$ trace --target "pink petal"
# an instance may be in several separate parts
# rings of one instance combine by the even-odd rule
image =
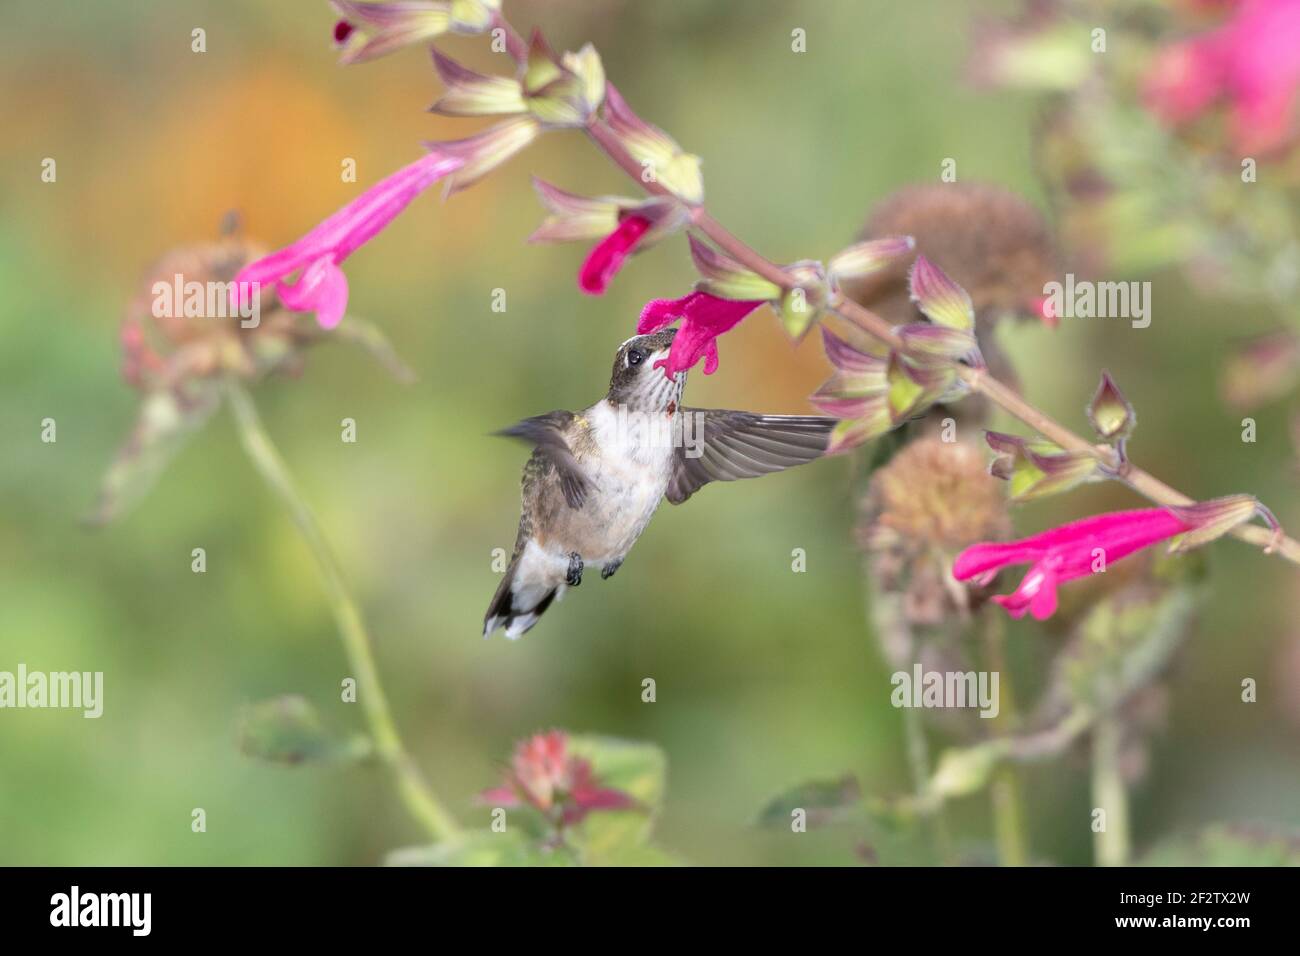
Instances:
[[[1046,550],[1027,546],[1021,542],[1008,542],[1006,543],[982,543],[971,546],[962,551],[955,560],[952,569],[953,577],[958,581],[965,581],[975,577],[995,572],[1005,566],[1026,563],[1037,560]]]
[[[512,788],[505,786],[485,789],[478,796],[478,802],[497,806],[510,807],[518,806],[521,802],[516,791]]]
[[[655,331],[680,318],[684,321],[671,347],[668,359],[655,363],[655,367],[662,367],[669,378],[692,367],[704,358],[704,374],[712,374],[718,368],[718,352],[715,339],[732,328],[757,307],[763,304],[763,300],[727,300],[702,292],[695,292],[676,300],[653,300],[644,308],[637,327],[639,335]]]
[[[1046,620],[1054,614],[1058,606],[1056,586],[1057,582],[1055,574],[1045,565],[1036,565],[1025,576],[1018,588],[1012,594],[994,596],[992,600],[1006,609],[1011,616],[1016,619],[1023,617],[1027,610],[1037,620]]]
[[[705,375],[711,375],[717,370],[719,363],[719,355],[716,342],[716,339],[711,339],[705,349],[705,363],[703,371]]]
[[[638,334],[646,334],[657,331],[684,316],[690,303],[701,294],[693,292],[679,299],[659,299],[648,302],[641,313],[636,330]]]
[[[295,284],[280,283],[277,287],[279,298],[287,309],[298,312],[315,311],[318,325],[327,329],[337,326],[345,312],[348,299],[348,287],[345,275],[328,257],[322,257],[306,268]]]
[[[248,293],[248,284],[255,282],[266,287],[327,257],[336,265],[383,229],[422,191],[463,165],[463,159],[432,152],[383,179],[324,220],[294,243],[242,268],[235,277],[236,286],[232,296],[245,297]]]
[[[593,296],[603,294],[614,277],[650,227],[650,221],[642,216],[630,215],[623,219],[615,230],[592,249],[585,260],[579,274],[579,284],[582,291]]]
[[[1056,588],[1058,584],[1092,574],[1101,557],[1101,567],[1105,567],[1145,547],[1190,530],[1192,526],[1164,507],[1102,514],[1066,524],[1018,541],[978,544],[965,549],[954,561],[952,572],[955,579],[961,581],[973,579],[985,585],[1004,566],[1033,562],[1033,566],[1013,594],[993,598],[1015,617],[1021,617],[1028,609],[1039,621],[1049,617],[1057,608]]]
[[[629,794],[615,789],[605,788],[586,788],[576,791],[571,795],[575,804],[584,810],[613,810],[633,808],[637,803]]]

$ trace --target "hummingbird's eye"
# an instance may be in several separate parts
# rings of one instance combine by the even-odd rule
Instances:
[[[628,351],[627,356],[627,362],[629,366],[637,366],[646,358],[645,353],[639,349],[633,348]]]

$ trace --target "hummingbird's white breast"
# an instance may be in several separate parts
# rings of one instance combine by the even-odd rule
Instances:
[[[574,531],[579,531],[586,548],[574,547],[587,561],[602,564],[622,560],[645,528],[662,499],[673,469],[674,450],[672,425],[677,411],[670,415],[665,412],[641,413],[601,401],[583,413],[589,424],[594,451],[579,458],[595,487],[584,508],[571,515]]]

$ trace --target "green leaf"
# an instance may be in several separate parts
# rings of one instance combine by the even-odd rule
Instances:
[[[1137,585],[1110,596],[1094,605],[1081,621],[1071,641],[1062,651],[1055,662],[1046,700],[1060,702],[1071,709],[1082,707],[1104,713],[1116,707],[1135,691],[1166,671],[1171,658],[1185,640],[1196,603],[1195,591],[1188,587],[1156,587]]]
[[[805,782],[772,798],[759,812],[756,823],[765,827],[789,828],[796,808],[806,811],[808,828],[862,820],[866,813],[862,800],[861,788],[857,778],[850,774],[837,779]]]
[[[587,861],[591,865],[639,867],[676,867],[689,865],[684,860],[666,851],[650,845],[620,847],[596,857],[589,857]]]
[[[503,833],[489,832],[468,833],[446,842],[428,846],[407,847],[390,852],[385,858],[384,865],[402,867],[561,867],[578,865],[579,859],[572,849],[565,847],[546,847],[530,843],[508,829]]]
[[[587,856],[601,856],[646,844],[653,827],[655,814],[662,807],[666,785],[666,757],[656,745],[594,735],[576,735],[569,738],[570,753],[589,760],[600,786],[622,791],[632,796],[641,805],[637,809],[622,811],[603,810],[591,813],[573,833],[574,841],[580,845]]]
[[[314,707],[303,696],[285,695],[247,707],[239,731],[239,749],[244,755],[269,762],[292,765],[310,761],[345,761],[362,759],[371,752],[369,741],[362,737],[344,739],[327,730]]]
[[[1291,867],[1300,865],[1300,830],[1239,825],[1214,824],[1194,834],[1170,839],[1159,844],[1138,860],[1136,864],[1147,866],[1196,866],[1200,867],[1231,866]]]
[[[1007,746],[1005,739],[996,739],[978,745],[949,748],[940,753],[937,765],[929,784],[929,794],[934,797],[949,798],[964,796],[982,789],[988,784],[993,771],[1006,754]]]

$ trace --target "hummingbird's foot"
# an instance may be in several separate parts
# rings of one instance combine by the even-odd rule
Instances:
[[[607,579],[615,574],[615,573],[621,566],[623,560],[616,560],[605,565],[602,569],[601,574],[602,580]]]
[[[566,584],[573,587],[580,585],[582,578],[584,567],[584,563],[580,554],[572,551],[569,555],[569,562],[566,577]]]

